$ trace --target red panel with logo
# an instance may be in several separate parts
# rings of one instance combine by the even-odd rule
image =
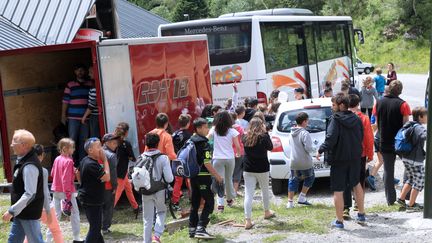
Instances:
[[[207,41],[192,41],[188,42],[165,43],[140,45],[129,45],[131,65],[132,81],[138,132],[138,136],[140,151],[144,151],[144,142],[145,134],[155,128],[155,118],[158,113],[162,112],[168,114],[173,130],[178,128],[177,120],[180,114],[185,113],[190,114],[193,119],[200,115],[204,104],[211,103],[211,90],[209,64],[207,45]]]

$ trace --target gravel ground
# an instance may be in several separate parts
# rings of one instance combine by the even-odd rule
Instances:
[[[346,221],[344,230],[331,229],[329,233],[325,234],[296,233],[285,231],[259,234],[246,231],[241,228],[215,226],[211,226],[211,232],[224,232],[224,235],[233,235],[232,239],[225,242],[262,242],[272,236],[275,236],[273,242],[315,242],[319,241],[336,242],[363,242],[367,241],[372,242],[432,242],[430,238],[432,231],[432,219],[423,219],[423,213],[391,212],[393,213],[368,214],[367,217],[368,222],[366,226],[361,226],[352,221]],[[365,199],[365,204],[366,208],[376,205],[385,205],[386,203],[382,179],[383,168],[380,168],[377,184],[378,189],[375,193],[367,189]],[[318,188],[310,193],[308,200],[313,203],[322,203],[332,205],[333,199],[327,185],[329,181],[324,179],[316,181],[321,184]],[[402,179],[404,170],[402,161],[396,161],[395,177]],[[285,204],[287,200],[286,196],[273,196],[272,201],[277,204]],[[423,193],[420,193],[417,202],[423,204]],[[399,196],[401,184],[399,185],[396,190]],[[260,198],[259,196],[254,198]]]

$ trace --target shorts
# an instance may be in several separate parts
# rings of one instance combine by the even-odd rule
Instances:
[[[315,175],[314,170],[312,167],[311,169],[303,170],[291,170],[291,174],[289,180],[288,187],[288,191],[291,192],[297,192],[298,190],[299,182],[303,180],[303,186],[306,187],[311,188],[313,184],[315,179]]]
[[[374,139],[374,150],[377,154],[377,152],[382,152],[379,150],[379,146],[380,140],[379,136],[376,136],[375,134]]]
[[[419,191],[422,191],[424,187],[425,181],[425,169],[424,165],[415,165],[411,162],[405,161],[403,161],[405,167],[405,171],[406,179],[405,183],[411,185],[413,189],[415,189]]]
[[[349,186],[353,187],[357,185],[360,181],[361,164],[360,160],[355,162],[348,163],[345,165],[334,165],[330,167],[330,177],[331,191],[336,192],[343,192]]]
[[[242,157],[235,158],[235,166],[233,174],[233,182],[238,183],[240,182],[243,174],[243,162],[244,156],[240,156]]]
[[[362,157],[361,160],[360,174],[359,181],[360,182],[363,189],[365,188],[366,172],[367,157]]]

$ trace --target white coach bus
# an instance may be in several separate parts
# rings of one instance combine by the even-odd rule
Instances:
[[[314,16],[310,10],[302,9],[273,9],[247,12],[234,13],[223,15],[218,18],[188,21],[162,25],[159,26],[159,36],[207,34],[208,38],[213,100],[214,104],[221,104],[228,98],[232,97],[232,84],[237,83],[240,98],[257,97],[260,103],[267,102],[270,93],[276,89],[286,92],[289,100],[293,100],[293,90],[300,87],[304,88],[306,97],[319,97],[326,81],[331,81],[335,92],[340,89],[340,82],[345,79],[351,80],[351,85],[355,83],[354,78],[355,72],[353,59],[355,55],[354,34],[358,33],[359,43],[363,43],[363,34],[361,30],[354,30],[351,17],[345,16]]]

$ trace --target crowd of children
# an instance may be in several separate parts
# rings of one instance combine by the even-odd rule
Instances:
[[[120,122],[114,131],[103,136],[101,140],[95,137],[88,139],[83,147],[87,154],[78,164],[73,158],[75,142],[68,138],[61,139],[57,146],[60,154],[55,160],[51,171],[54,208],[50,208],[50,196],[48,190],[48,172],[44,169],[44,180],[45,200],[42,221],[47,223],[47,241],[64,242],[58,222],[63,215],[70,218],[74,242],[81,242],[80,231],[79,201],[90,225],[85,242],[104,242],[103,235],[110,234],[114,208],[124,190],[136,216],[142,208],[144,242],[161,242],[167,211],[165,190],[169,183],[173,185],[171,202],[175,211],[181,211],[180,202],[184,197],[182,188],[186,185],[190,204],[189,233],[190,238],[207,239],[215,238],[206,230],[216,204],[218,213],[223,213],[226,205],[231,208],[235,199],[243,196],[239,185],[244,181],[244,229],[253,229],[252,204],[257,182],[261,191],[265,220],[276,216],[270,208],[269,167],[267,152],[274,148],[268,132],[272,127],[280,104],[278,100],[279,91],[272,92],[268,106],[258,103],[257,99],[247,99],[240,106],[235,88],[235,96],[223,107],[216,105],[204,106],[201,117],[194,119],[188,114],[181,114],[178,118],[178,129],[170,135],[168,114],[160,113],[156,115],[156,127],[145,136],[145,151],[137,158],[128,139],[129,124]],[[296,116],[296,125],[290,131],[290,176],[288,186],[288,209],[295,207],[294,196],[302,181],[302,187],[297,200],[298,205],[312,206],[306,196],[315,181],[312,153],[318,150],[317,158],[325,151],[331,166],[331,188],[334,193],[336,213],[336,219],[331,226],[343,229],[343,219],[348,217],[352,202],[351,190],[355,193],[355,208],[359,211],[356,218],[359,223],[365,223],[364,196],[366,182],[375,191],[375,176],[382,161],[380,131],[382,127],[382,117],[384,101],[397,95],[399,81],[390,79],[397,74],[392,70],[387,80],[390,84],[385,93],[385,79],[378,68],[374,78],[366,77],[360,92],[344,82],[340,92],[334,96],[331,82],[326,83],[321,96],[332,97],[334,115],[330,119],[325,142],[318,148],[314,145],[307,129],[310,116],[305,112],[299,112]],[[422,208],[416,201],[417,196],[424,186],[424,165],[425,153],[423,149],[426,136],[427,111],[420,107],[412,110],[413,120],[403,125],[413,145],[411,152],[401,155],[405,168],[404,186],[397,203],[410,210],[418,210]],[[186,178],[172,172],[171,164],[188,142],[194,144],[196,161],[200,169],[196,176]],[[140,188],[142,207],[137,203],[132,187],[129,171],[133,166],[145,168],[149,176],[149,188]],[[378,157],[378,162],[367,177],[367,163],[373,160],[375,146]],[[305,99],[304,88],[295,89],[295,99]],[[43,147],[36,145],[35,150],[39,156],[43,156]],[[79,190],[75,189],[75,179],[79,184]],[[407,204],[405,198],[409,193],[410,197]]]

